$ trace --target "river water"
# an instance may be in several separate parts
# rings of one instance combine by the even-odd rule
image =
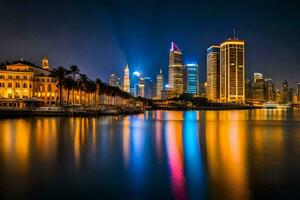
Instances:
[[[242,110],[238,111],[149,111],[144,114],[129,116],[110,116],[93,118],[41,117],[10,119],[0,119],[0,199],[56,199],[60,198],[71,199],[77,198],[92,199],[262,199],[279,199],[300,198],[300,111],[270,110]]]

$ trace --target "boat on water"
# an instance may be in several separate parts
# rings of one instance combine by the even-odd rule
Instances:
[[[62,107],[52,106],[48,106],[50,107],[39,107],[32,110],[32,113],[35,115],[48,115],[46,116],[52,115],[56,115],[54,116],[61,115],[68,115],[68,111]]]
[[[272,102],[266,102],[268,103],[264,103],[262,106],[262,108],[267,109],[287,109],[292,108],[292,104],[279,104]]]
[[[279,105],[273,102],[266,102],[268,103],[264,103],[262,106],[262,108],[267,109],[277,109],[278,106]]]

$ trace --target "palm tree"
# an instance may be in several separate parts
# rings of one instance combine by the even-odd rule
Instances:
[[[81,95],[81,91],[82,91],[86,92],[87,90],[87,86],[89,79],[86,74],[80,74],[80,76],[78,82],[80,93],[80,102],[81,104],[81,99],[82,99]]]
[[[70,90],[74,89],[74,85],[75,85],[74,81],[72,77],[68,76],[69,77],[65,78],[63,85],[63,88],[67,90],[67,105],[69,105],[69,102]]]
[[[73,100],[72,104],[74,105],[75,99],[74,89],[76,86],[76,75],[79,74],[80,71],[77,65],[71,65],[70,68],[71,74],[72,72],[72,77],[74,82],[73,82],[74,84],[72,90],[72,96],[73,94],[72,102]]]
[[[87,82],[87,90],[89,97],[89,103],[90,105],[91,94],[92,96],[96,93],[97,89],[96,84],[94,81],[90,80]],[[95,101],[94,102],[95,104]]]
[[[60,66],[56,68],[51,71],[51,75],[55,78],[56,78],[57,83],[56,85],[58,89],[59,87],[59,99],[60,97],[59,102],[60,106],[62,106],[62,93],[64,81],[67,75],[70,74],[70,71],[66,70],[64,67]]]

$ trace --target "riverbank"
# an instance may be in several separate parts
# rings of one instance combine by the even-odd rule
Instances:
[[[138,108],[128,108],[100,109],[73,109],[75,110],[69,109],[55,109],[51,108],[47,109],[43,108],[32,109],[26,108],[22,109],[12,108],[2,109],[4,108],[0,109],[0,118],[13,117],[28,117],[43,116],[47,117],[48,116],[60,116],[75,117],[94,116],[115,115],[126,115],[139,114],[144,112],[144,109]]]

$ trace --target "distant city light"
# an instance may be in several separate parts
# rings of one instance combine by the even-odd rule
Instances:
[[[186,64],[186,66],[197,66],[197,64],[195,63],[188,63],[190,64]]]
[[[136,71],[132,74],[137,76],[140,77],[140,72]]]
[[[167,85],[166,83],[165,88],[169,88],[170,87],[168,83]]]

